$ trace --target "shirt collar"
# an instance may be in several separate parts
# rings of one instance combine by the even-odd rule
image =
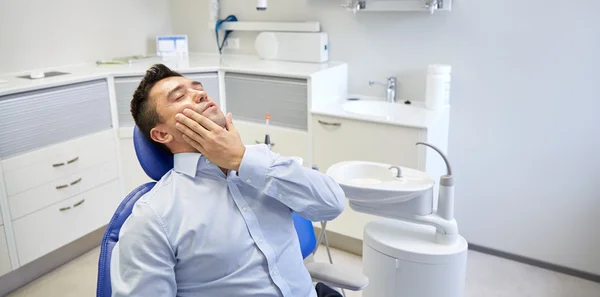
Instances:
[[[196,176],[197,168],[198,168],[198,164],[202,156],[200,153],[178,153],[174,155],[174,171],[185,174],[192,178]]]

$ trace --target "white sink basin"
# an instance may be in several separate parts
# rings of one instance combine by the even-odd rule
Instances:
[[[422,108],[419,108],[401,103],[391,103],[383,101],[371,101],[367,100],[363,101],[350,101],[343,104],[343,109],[348,112],[362,115],[375,116],[389,118],[405,119],[414,117],[422,112]]]
[[[407,201],[419,197],[431,192],[434,182],[430,176],[423,172],[409,168],[401,167],[401,177],[397,177],[397,169],[390,169],[391,165],[381,163],[358,161],[347,161],[332,165],[327,171],[327,175],[331,176],[343,189],[347,198],[352,202],[374,204],[393,204]]]

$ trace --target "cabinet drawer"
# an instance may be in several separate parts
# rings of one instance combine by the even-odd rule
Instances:
[[[42,185],[61,178],[68,177],[90,167],[107,162],[116,158],[116,149],[113,130],[107,131],[84,137],[25,154],[2,161],[3,168],[7,193],[10,196]]]
[[[134,126],[134,121],[131,115],[130,106],[134,91],[136,90],[143,77],[141,76],[132,76],[130,77],[119,77],[115,78],[115,90],[119,121],[119,126]],[[200,73],[184,74],[187,78],[201,82],[208,95],[214,99],[220,107],[219,84],[218,76],[216,72],[212,72],[210,73]]]
[[[115,180],[89,191],[76,196],[14,221],[13,226],[19,261],[20,265],[24,265],[81,237],[107,224],[121,200],[118,180]]]
[[[109,162],[89,168],[64,178],[59,179],[9,197],[9,203],[12,221],[18,219],[24,216],[66,199],[90,190],[108,182],[118,177],[118,167],[116,159]]]
[[[421,130],[419,129],[340,118],[314,115],[312,127],[313,133],[313,155],[315,163],[320,166],[322,171],[326,171],[331,165],[343,161],[359,160],[392,164],[419,169],[418,147],[414,144],[421,140]]]
[[[111,116],[107,81],[103,80],[92,81],[8,95],[0,97],[0,150],[0,158],[6,158],[34,150],[43,147],[92,133],[111,128]]]
[[[11,262],[10,262],[7,243],[4,227],[0,226],[0,276],[4,275],[12,270]]]
[[[266,113],[271,114],[271,124],[286,127],[307,131],[307,81],[304,79],[297,79],[254,75],[236,74],[227,73],[225,79],[227,112],[232,112],[235,118],[260,123],[264,123]]]
[[[307,132],[303,131],[270,125],[269,132],[272,145],[271,150],[286,157],[303,157],[305,165],[309,165],[309,149],[308,145],[309,137]],[[254,145],[258,143],[264,143],[266,129],[264,124],[260,124],[238,120],[234,120],[234,123],[239,133],[243,143],[246,145]]]

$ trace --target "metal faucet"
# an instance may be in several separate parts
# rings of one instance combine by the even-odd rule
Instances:
[[[373,81],[369,81],[369,85],[371,86],[376,84],[377,85],[381,85],[386,87],[386,91],[387,95],[386,98],[386,102],[395,103],[396,101],[397,81],[396,77],[388,77],[387,79],[387,83],[382,83]]]
[[[427,8],[432,14],[437,10],[442,9],[444,5],[444,1],[442,0],[425,0],[425,8]]]

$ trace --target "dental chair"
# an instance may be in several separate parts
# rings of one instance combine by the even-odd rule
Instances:
[[[321,282],[331,287],[356,291],[364,289],[368,283],[366,276],[342,270],[337,267],[333,266],[328,244],[327,249],[330,263],[324,263],[314,262],[313,257],[317,250],[318,246],[323,238],[327,241],[325,230],[326,222],[321,222],[322,228],[318,242],[311,222],[295,213],[291,213],[301,249],[301,253],[307,268],[314,282]],[[120,229],[131,213],[134,205],[139,198],[152,189],[156,182],[149,182],[136,188],[120,203],[106,229],[102,240],[98,266],[97,297],[111,297],[110,265],[112,251],[119,238]],[[145,173],[153,180],[158,181],[166,173],[173,168],[173,156],[160,150],[144,137],[137,127],[134,127],[133,141],[138,160]]]

